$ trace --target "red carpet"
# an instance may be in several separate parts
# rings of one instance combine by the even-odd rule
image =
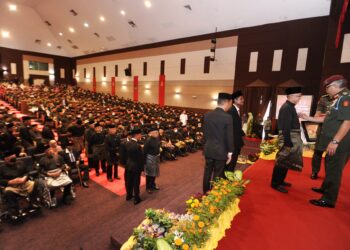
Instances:
[[[114,181],[112,182],[108,182],[107,180],[106,173],[101,174],[97,177],[94,172],[94,170],[93,169],[90,173],[90,179],[105,188],[119,196],[125,195],[126,194],[124,176],[124,168],[120,167],[118,167],[118,174],[121,179],[119,180],[114,179]],[[141,176],[141,182],[140,187],[144,185],[145,185],[145,178]]]
[[[240,203],[241,212],[233,221],[231,229],[226,231],[226,237],[221,240],[217,249],[226,250],[230,249],[241,250],[247,249],[251,250],[256,249],[286,250],[293,249],[324,250],[328,249],[341,250],[350,249],[350,163],[349,161],[343,173],[343,179],[337,204],[335,209],[315,207],[309,203],[310,199],[320,198],[320,195],[312,191],[310,187],[320,187],[322,180],[311,180],[309,177],[311,173],[311,158],[304,158],[305,167],[302,173],[289,171],[286,180],[294,185],[289,190],[289,194],[282,194],[270,188],[271,175],[274,161],[259,160],[246,171],[245,178],[250,179],[251,183],[248,185],[247,190]],[[324,177],[324,172],[320,175]]]

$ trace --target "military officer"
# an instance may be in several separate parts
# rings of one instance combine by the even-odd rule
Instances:
[[[310,203],[316,206],[327,207],[335,207],[339,191],[343,169],[349,159],[350,145],[350,95],[349,91],[346,87],[348,81],[341,75],[333,75],[325,80],[324,84],[327,93],[333,97],[335,96],[339,96],[332,106],[330,110],[325,117],[309,117],[303,114],[300,116],[305,119],[314,122],[323,122],[323,126],[316,150],[326,151],[327,153],[325,160],[326,177],[321,187],[319,188],[312,188],[313,191],[323,194],[321,198],[310,200]]]
[[[317,130],[317,138],[314,153],[312,159],[312,170],[311,179],[317,179],[318,177],[318,172],[319,174],[322,159],[323,151],[316,150],[319,140],[322,127],[322,124],[320,124]],[[332,103],[333,99],[330,95],[327,94],[322,96],[321,97],[318,102],[316,110],[315,117],[321,116],[325,116]]]

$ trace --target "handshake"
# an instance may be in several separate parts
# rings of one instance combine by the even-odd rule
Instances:
[[[310,119],[310,117],[304,113],[300,112],[298,113],[298,117],[304,120],[309,121]]]

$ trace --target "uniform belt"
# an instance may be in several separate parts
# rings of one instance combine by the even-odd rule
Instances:
[[[299,129],[291,129],[290,132],[293,133],[299,133],[302,131]],[[282,134],[282,130],[279,130],[279,134]]]

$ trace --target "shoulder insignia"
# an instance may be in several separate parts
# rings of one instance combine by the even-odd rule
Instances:
[[[343,103],[343,107],[348,107],[350,103],[349,100],[345,100]]]

